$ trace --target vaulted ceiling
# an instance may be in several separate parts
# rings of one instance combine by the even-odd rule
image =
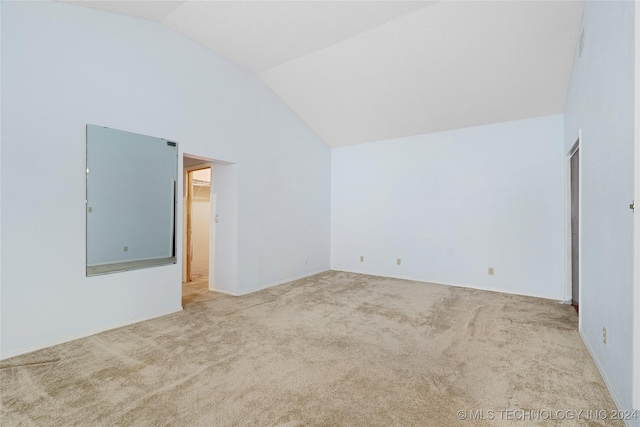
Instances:
[[[200,43],[253,72],[280,97],[317,133],[332,147],[340,146],[559,113],[563,111],[571,69],[580,29],[583,1],[340,1],[181,1],[67,1],[72,3],[158,22]]]

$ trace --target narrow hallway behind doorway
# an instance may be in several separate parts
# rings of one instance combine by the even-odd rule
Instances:
[[[213,299],[221,294],[209,290],[210,243],[212,207],[211,180],[211,167],[203,167],[190,170],[185,172],[185,243],[186,260],[182,286],[182,303],[184,307],[188,303]]]

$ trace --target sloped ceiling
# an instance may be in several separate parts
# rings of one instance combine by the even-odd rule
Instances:
[[[200,43],[255,73],[331,146],[340,146],[559,113],[563,110],[583,9],[583,1],[190,1],[67,1],[72,3],[158,22]]]

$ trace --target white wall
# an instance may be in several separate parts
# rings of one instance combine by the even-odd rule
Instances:
[[[569,88],[565,113],[565,154],[575,141],[581,129],[581,268],[580,282],[581,332],[620,409],[631,409],[632,389],[633,331],[633,214],[629,207],[634,195],[634,2],[586,2],[583,23],[585,30],[585,42],[582,57],[576,57]],[[607,328],[608,344],[602,341],[603,327]],[[640,425],[640,421],[635,421],[632,425]]]
[[[211,168],[197,170],[193,172],[193,179],[202,182],[210,183],[207,185],[194,185],[193,191],[192,212],[192,231],[193,253],[192,264],[191,268],[193,273],[208,273],[210,257],[209,257],[211,219]]]
[[[634,319],[635,317],[634,330],[634,381],[633,404],[635,409],[640,410],[640,7],[636,7],[635,10],[635,200],[636,206],[635,225],[635,248],[634,252],[635,264]]]
[[[193,198],[192,209],[193,252],[192,273],[207,273],[209,262],[209,247],[211,212],[210,187],[206,186],[194,186],[197,196]]]
[[[2,2],[2,179],[1,340],[0,355],[6,357],[87,334],[181,309],[181,264],[88,278],[85,277],[85,123],[89,123],[179,141],[179,159],[185,152],[212,159],[231,161],[237,176],[237,220],[236,282],[231,286],[241,292],[329,268],[330,149],[254,76],[191,41],[155,23],[55,2]],[[39,197],[25,196],[24,188],[40,188]],[[177,221],[182,222],[182,206]]]
[[[321,144],[309,144],[295,143],[307,137],[309,130],[290,110],[279,107],[281,103],[265,85],[259,87],[258,119],[260,127],[252,130],[254,139],[261,141],[242,150],[238,188],[240,201],[238,209],[239,221],[239,267],[239,293],[245,293],[269,284],[282,283],[282,277],[303,277],[310,271],[323,271],[328,269],[328,256],[330,249],[330,222],[331,174],[330,169],[331,151]],[[260,268],[249,267],[256,260],[260,260]],[[251,194],[252,204],[242,203]],[[252,170],[252,175],[244,173],[246,169]],[[286,121],[289,126],[281,126]]]
[[[2,199],[1,195],[2,183],[2,174],[0,170],[0,261],[2,258],[2,214]],[[1,64],[2,60],[1,56],[2,36],[2,10],[3,2],[0,2],[0,82],[2,81],[2,75]],[[2,262],[0,262],[0,309],[1,311],[2,303]],[[0,165],[2,165],[2,158],[1,154],[2,152],[2,128],[0,125],[0,161]],[[2,108],[2,85],[0,84],[0,124],[1,126]],[[1,341],[1,314],[0,310],[0,341]]]
[[[561,300],[565,298],[564,265],[563,125],[563,115],[550,116],[344,147],[332,150],[332,189],[331,268],[336,269],[537,296]],[[495,276],[487,275],[490,266],[495,268]],[[396,265],[396,258],[402,258],[401,266]]]
[[[209,282],[211,289],[237,295],[241,294],[238,287],[238,178],[239,166],[235,164],[228,165],[215,163],[212,167],[212,198],[216,205],[212,217],[212,227],[213,231],[210,242],[210,250],[213,254],[209,268],[210,273]],[[218,223],[213,219],[218,215]]]

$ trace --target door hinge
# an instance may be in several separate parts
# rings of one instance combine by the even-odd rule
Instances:
[[[629,208],[635,212],[635,201],[631,201],[633,202],[629,205]]]

